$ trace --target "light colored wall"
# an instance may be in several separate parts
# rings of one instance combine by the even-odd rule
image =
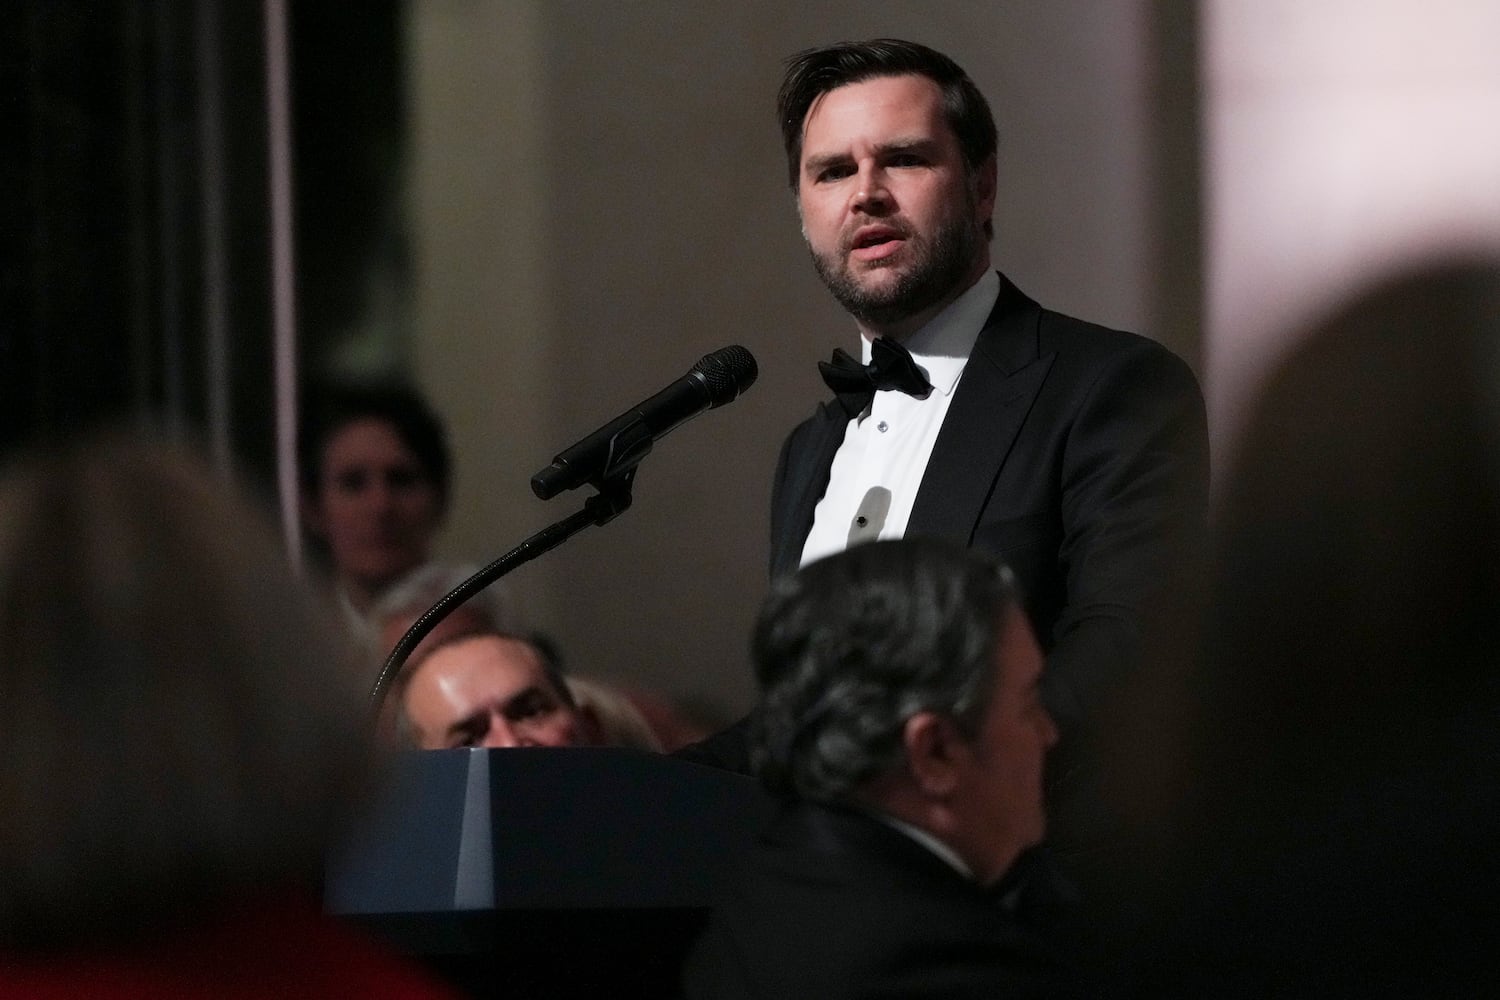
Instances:
[[[413,3],[407,19],[410,152],[407,213],[413,254],[415,342],[411,350],[416,376],[448,424],[455,457],[455,484],[444,554],[459,561],[487,563],[543,524],[542,512],[530,510],[529,474],[540,461],[538,442],[557,439],[548,388],[555,375],[553,283],[558,277],[547,251],[552,180],[545,142],[548,127],[540,57],[541,20],[531,3]],[[511,576],[511,590],[524,597],[533,589],[546,592],[535,580]]]
[[[1375,276],[1420,256],[1457,248],[1500,247],[1500,4],[1471,0],[1209,0],[1204,6],[1206,145],[1209,338],[1206,369],[1213,425],[1220,440],[1229,440],[1268,365],[1285,352],[1297,331]]]
[[[779,441],[823,394],[814,362],[853,339],[852,326],[816,282],[801,242],[771,109],[783,59],[796,49],[837,40],[891,34],[922,40],[956,57],[990,97],[1002,133],[996,259],[1022,287],[1050,307],[1150,334],[1161,315],[1193,316],[1196,306],[1157,282],[1175,248],[1164,236],[1154,146],[1180,111],[1153,104],[1157,76],[1193,70],[1154,62],[1145,0],[1054,0],[1048,3],[728,3],[424,0],[409,7],[412,135],[410,216],[417,259],[417,375],[452,423],[460,469],[446,553],[484,562],[581,503],[581,492],[543,504],[530,496],[528,480],[554,453],[680,375],[702,354],[726,344],[745,344],[760,362],[760,381],[743,399],[689,423],[660,444],[639,471],[635,507],[604,528],[593,528],[510,578],[535,620],[555,633],[579,670],[743,709],[753,697],[745,641],[766,581],[769,483]],[[1162,337],[1191,358],[1196,332],[1177,321]]]

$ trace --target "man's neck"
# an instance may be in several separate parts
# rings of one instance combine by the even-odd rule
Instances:
[[[916,840],[966,876],[983,885],[993,884],[1001,878],[1024,848],[1019,844],[997,851],[990,830],[980,832],[981,843],[976,844],[965,832],[965,826],[958,812],[950,805],[933,800],[909,783],[898,779],[874,782],[860,794],[851,798],[852,804]]]

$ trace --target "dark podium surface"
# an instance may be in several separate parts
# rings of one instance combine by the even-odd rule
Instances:
[[[475,995],[662,997],[672,997],[682,956],[707,917],[707,908],[720,881],[769,816],[771,807],[751,778],[631,749],[528,749],[426,751],[402,755],[387,793],[328,868],[325,896],[327,910],[357,921]]]

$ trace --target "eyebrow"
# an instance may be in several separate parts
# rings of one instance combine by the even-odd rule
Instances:
[[[903,137],[884,142],[874,147],[874,152],[877,158],[899,153],[915,152],[929,154],[941,144],[937,139],[930,137]],[[825,153],[806,156],[803,165],[804,172],[816,172],[827,167],[849,162],[854,158],[847,153]]]
[[[525,688],[502,703],[501,711],[507,718],[520,707],[528,706],[538,698],[542,698],[549,704],[554,704],[558,701],[555,696],[543,686],[539,684],[534,684]]]

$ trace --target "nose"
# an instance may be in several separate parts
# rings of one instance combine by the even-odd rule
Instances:
[[[856,210],[869,214],[880,214],[890,207],[891,199],[883,171],[873,164],[867,164],[860,168],[853,206]]]
[[[391,494],[388,486],[378,477],[373,477],[360,485],[356,494],[351,498],[363,513],[377,515],[389,508]]]
[[[371,505],[382,510],[391,507],[394,496],[394,488],[381,477],[377,477],[368,490],[368,499]]]

